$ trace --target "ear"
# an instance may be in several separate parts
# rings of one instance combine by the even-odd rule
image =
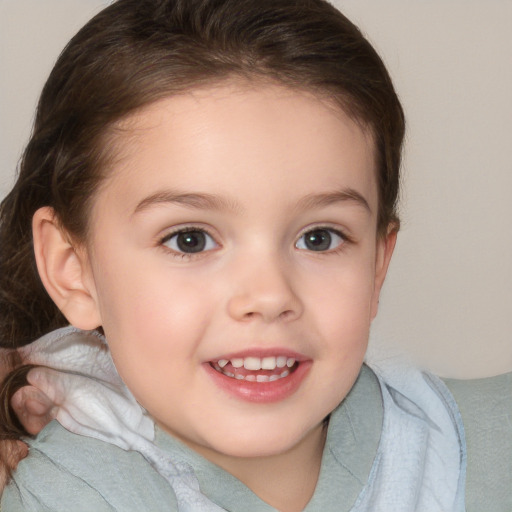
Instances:
[[[35,257],[39,274],[44,286],[52,299],[71,325],[84,330],[93,329],[101,325],[101,319],[97,305],[94,283],[86,251],[82,248],[78,249],[74,247],[68,234],[62,229],[53,209],[49,207],[43,207],[34,213],[32,225]]]
[[[374,290],[371,306],[371,319],[373,320],[377,314],[380,294],[388,269],[396,243],[398,231],[394,225],[390,225],[386,235],[377,239],[376,260]]]

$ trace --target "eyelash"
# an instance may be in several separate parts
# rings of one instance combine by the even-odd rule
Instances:
[[[302,231],[295,244],[295,247],[299,250],[305,250],[312,253],[327,254],[337,254],[344,250],[346,245],[352,242],[351,238],[339,229],[334,228],[329,226],[324,226],[321,225],[312,227],[310,226]],[[340,239],[339,244],[335,247],[331,249],[321,250],[316,251],[312,249],[298,247],[299,242],[309,233],[321,232],[323,231],[328,233],[331,235],[333,234]]]
[[[341,252],[348,243],[351,243],[351,239],[342,231],[328,226],[320,226],[311,227],[310,226],[301,233],[294,245],[296,249],[307,251],[312,253],[329,254],[335,254]],[[181,234],[190,233],[201,233],[210,239],[210,243],[213,242],[217,248],[220,246],[213,235],[206,228],[192,225],[180,228],[170,232],[160,239],[158,243],[161,247],[173,256],[180,259],[188,259],[200,257],[214,249],[213,247],[204,247],[197,251],[186,252],[179,249],[175,249],[166,245],[170,241]],[[323,250],[317,250],[299,247],[297,246],[306,234],[317,232],[323,232],[321,231],[334,235],[340,239],[339,243],[335,248]]]
[[[213,248],[202,249],[196,252],[187,252],[178,250],[168,246],[166,244],[174,238],[181,234],[190,233],[201,233],[205,235],[218,247],[220,245],[209,231],[203,227],[191,225],[192,226],[185,226],[170,232],[160,239],[158,243],[166,252],[179,259],[188,259],[200,257],[213,249]]]

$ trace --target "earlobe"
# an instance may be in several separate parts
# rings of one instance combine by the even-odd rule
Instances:
[[[377,316],[380,293],[385,280],[391,259],[396,243],[398,231],[391,225],[385,237],[380,238],[377,242],[376,267],[375,270],[375,284],[371,307],[371,320]]]
[[[32,225],[35,257],[40,277],[49,295],[70,323],[75,327],[86,330],[93,329],[101,325],[101,321],[87,257],[84,250],[83,254],[76,251],[67,234],[61,227],[53,209],[49,207],[43,207],[34,214]]]

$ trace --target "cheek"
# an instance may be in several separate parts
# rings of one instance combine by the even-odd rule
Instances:
[[[335,277],[324,283],[323,298],[310,306],[316,309],[317,325],[324,343],[324,350],[319,352],[319,363],[322,369],[322,379],[330,383],[324,397],[328,405],[334,407],[345,397],[358,375],[367,350],[371,320],[371,299],[374,287],[371,273],[366,265],[351,267],[351,271],[337,273]]]
[[[105,328],[114,327],[119,330],[141,334],[165,330],[170,326],[178,328],[185,323],[189,327],[197,326],[198,312],[205,306],[207,295],[204,285],[192,276],[156,266],[133,265],[120,263],[116,266],[103,264],[101,276],[97,279],[101,284],[98,288],[99,303]],[[195,318],[196,322],[191,322],[190,318]]]
[[[332,404],[343,397],[350,388],[359,371],[367,349],[371,320],[371,299],[374,287],[372,273],[368,271],[371,266],[367,263],[353,265],[349,268],[341,269],[337,272],[333,272],[330,279],[323,282],[323,286],[318,288],[319,299],[311,301],[309,306],[315,313],[315,324],[324,349],[318,352],[322,369],[323,378],[331,383],[330,389],[331,395],[328,401]]]
[[[315,309],[326,326],[331,326],[332,329],[351,329],[368,328],[371,320],[371,304],[375,286],[373,266],[372,262],[361,259],[348,266],[340,265],[327,273],[322,279],[318,279],[318,274],[311,279],[310,285],[315,291],[311,295],[310,307]]]
[[[211,301],[203,283],[155,268],[142,268],[138,271],[123,272],[124,265],[102,267],[101,285],[98,289],[98,293],[104,330],[115,362],[121,375],[128,383],[133,375],[147,372],[158,367],[164,361],[169,371],[175,366],[191,364],[193,356],[207,326],[207,321],[211,316]]]

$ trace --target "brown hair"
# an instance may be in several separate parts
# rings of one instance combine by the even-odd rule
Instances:
[[[22,159],[16,184],[0,206],[0,345],[9,349],[27,344],[48,331],[66,324],[65,319],[47,295],[38,276],[32,248],[31,222],[34,212],[42,206],[52,206],[64,229],[78,240],[86,239],[88,214],[91,198],[104,177],[109,157],[107,139],[113,125],[135,111],[161,98],[189,89],[236,76],[265,79],[328,96],[339,103],[346,112],[372,130],[376,145],[379,198],[378,230],[382,235],[392,222],[398,230],[396,209],[401,149],[404,130],[403,112],[383,62],[356,26],[325,0],[118,0],[98,14],[78,32],[61,54],[42,92],[31,137]]]
[[[7,439],[17,439],[21,436],[28,434],[20,421],[16,415],[9,401],[5,400],[0,405],[0,425],[2,426],[0,430],[0,442]],[[21,388],[27,385],[27,374],[34,365],[24,365],[17,367],[9,373],[0,386],[0,396],[10,398]],[[0,463],[4,462],[0,454]]]
[[[16,391],[27,384],[26,378],[29,370],[34,366],[30,365],[19,366],[19,358],[14,351],[4,357],[0,357],[0,364],[4,364],[8,368],[18,367],[9,373],[0,386],[0,396],[2,399],[0,403],[0,494],[4,486],[11,476],[12,468],[16,466],[17,460],[23,452],[18,445],[9,442],[20,438],[28,434],[16,414],[10,403],[10,399]]]

